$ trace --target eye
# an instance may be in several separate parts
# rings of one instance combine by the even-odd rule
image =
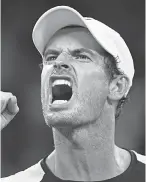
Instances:
[[[46,61],[52,61],[57,59],[57,56],[53,55],[54,56],[48,56],[46,57]]]
[[[76,55],[75,58],[78,59],[89,59],[87,60],[91,59],[87,56],[85,55]]]

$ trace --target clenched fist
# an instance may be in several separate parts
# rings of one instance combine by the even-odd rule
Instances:
[[[0,91],[0,95],[1,107],[1,121],[0,125],[1,123],[0,129],[2,130],[14,117],[18,112],[19,110],[19,108],[17,104],[17,99],[12,93],[8,92],[4,92]]]

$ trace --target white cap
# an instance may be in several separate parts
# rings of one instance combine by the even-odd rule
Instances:
[[[132,57],[130,52],[125,42],[119,33],[99,21],[92,18],[84,17],[77,11],[74,9],[70,7],[66,6],[58,6],[51,9],[46,12],[39,18],[34,27],[32,35],[33,40],[34,44],[41,55],[43,54],[45,46],[46,46],[49,40],[54,34],[56,32],[60,29],[67,26],[74,25],[81,26],[87,28],[92,35],[99,44],[109,53],[116,59],[118,63],[118,67],[129,79],[129,88],[126,94],[126,96],[129,90],[132,85],[132,81],[134,74],[134,66]]]

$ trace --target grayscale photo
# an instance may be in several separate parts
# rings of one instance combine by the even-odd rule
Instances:
[[[145,182],[145,167],[146,163],[145,146],[145,1],[132,0],[86,0],[82,1],[64,0],[1,0],[1,89],[0,93],[1,109],[1,182],[122,182]]]

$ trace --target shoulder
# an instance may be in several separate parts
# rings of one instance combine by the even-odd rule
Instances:
[[[137,161],[142,163],[146,165],[146,156],[140,154],[133,150],[130,150],[135,153],[137,160]]]
[[[26,181],[29,182],[40,182],[44,175],[44,172],[42,168],[41,167],[41,161],[38,162],[38,163],[30,167],[23,171],[17,173],[8,177],[5,177],[1,179],[1,182],[26,182]]]
[[[37,163],[34,165],[28,168],[23,171],[21,171],[13,175],[6,177],[0,179],[1,181],[2,182],[21,182],[19,181],[24,182],[40,182],[43,178],[45,174],[42,164],[42,163],[44,160],[44,159],[48,157],[48,158],[53,164],[52,159],[53,161],[53,156],[55,151],[53,151],[50,155],[41,160]]]
[[[132,160],[131,164],[128,169],[127,175],[128,177],[128,181],[139,182],[144,182],[145,180],[145,168],[146,160],[146,156],[142,155],[135,151],[131,150]]]

